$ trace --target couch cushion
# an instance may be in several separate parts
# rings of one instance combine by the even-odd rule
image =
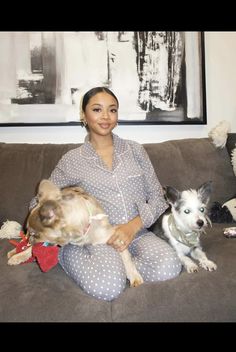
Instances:
[[[135,288],[127,287],[123,293],[115,300],[111,302],[102,301],[86,294],[68,277],[59,264],[47,273],[42,273],[36,263],[31,263],[14,266],[7,265],[6,252],[13,248],[6,239],[1,241],[0,254],[0,264],[1,268],[0,285],[1,289],[0,296],[0,322],[7,322],[141,322],[236,322],[236,285],[235,276],[236,258],[235,253],[236,239],[229,239],[223,236],[223,224],[214,224],[213,228],[209,228],[206,235],[202,235],[202,245],[209,259],[214,260],[218,267],[215,272],[210,272],[200,269],[198,273],[189,274],[184,270],[175,279],[154,283],[147,283]]]
[[[111,305],[109,302],[98,300],[93,297],[86,294],[69,278],[59,264],[46,273],[43,273],[36,262],[13,266],[8,265],[6,255],[8,251],[14,248],[6,239],[1,240],[0,253],[0,265],[1,269],[0,282],[1,291],[0,292],[0,321],[3,322],[107,322],[111,321]]]
[[[1,174],[0,191],[1,197],[0,220],[0,224],[8,219],[17,221],[22,224],[25,220],[28,213],[29,202],[36,193],[36,188],[41,179],[48,178],[51,172],[62,155],[69,150],[78,146],[74,144],[63,144],[59,145],[51,144],[14,144],[0,143],[0,166]]]
[[[197,188],[203,183],[209,180],[213,180],[213,191],[211,199],[211,202],[217,201],[221,203],[233,197],[236,192],[236,178],[233,171],[228,152],[226,148],[218,149],[212,144],[208,138],[200,138],[198,139],[191,139],[173,140],[155,144],[145,144],[145,147],[150,157],[162,185],[169,185],[182,190],[189,188]]]
[[[217,271],[209,272],[200,268],[198,273],[194,273],[190,274],[183,270],[178,277],[167,281],[152,283],[146,283],[136,288],[132,288],[128,289],[112,302],[112,321],[123,322],[230,322],[236,321],[236,282],[235,278],[236,256],[236,239],[228,239],[223,236],[223,229],[224,225],[215,224],[207,230],[207,234],[202,236],[202,242],[203,248],[209,259],[214,261],[217,265]]]

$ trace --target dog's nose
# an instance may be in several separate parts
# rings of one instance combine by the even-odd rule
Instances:
[[[197,224],[199,227],[200,228],[204,225],[204,221],[200,219],[198,221],[197,219]]]

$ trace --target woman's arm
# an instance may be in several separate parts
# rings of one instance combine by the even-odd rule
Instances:
[[[68,187],[72,185],[74,185],[74,180],[71,176],[72,160],[70,156],[71,152],[68,152],[61,158],[52,172],[49,178],[49,180],[53,182],[54,184],[60,188]]]
[[[143,228],[147,228],[151,226],[163,212],[167,209],[168,205],[165,200],[162,187],[158,179],[152,164],[148,155],[146,151],[143,146],[137,143],[132,143],[131,145],[135,159],[141,168],[143,172],[144,178],[145,198],[137,200],[137,205],[139,213],[140,214],[126,224],[117,225],[114,233],[107,243],[112,246],[119,251],[122,251],[127,248],[134,238],[138,231],[139,231]]]
[[[133,150],[134,156],[137,161],[139,165],[142,169],[144,177],[144,182],[146,197],[146,199],[138,200],[137,205],[140,217],[145,228],[149,228],[160,216],[168,207],[167,201],[165,201],[163,189],[160,183],[150,159],[146,151],[142,145],[137,143],[134,143],[131,145]]]

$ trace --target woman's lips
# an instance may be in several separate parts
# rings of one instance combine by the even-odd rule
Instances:
[[[99,126],[104,129],[108,129],[110,126],[110,124],[104,123],[102,124],[99,125]]]

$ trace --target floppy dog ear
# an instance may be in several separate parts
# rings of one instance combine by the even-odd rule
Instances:
[[[61,192],[59,188],[51,181],[47,179],[43,179],[40,183],[38,189],[38,199],[39,203],[41,203],[46,200],[52,199],[55,200],[59,200],[61,197]]]
[[[168,203],[173,204],[180,198],[180,192],[176,189],[173,187],[169,186],[165,186],[163,187],[164,191],[164,196],[166,200]]]
[[[210,198],[210,195],[212,191],[212,181],[209,181],[205,183],[200,186],[197,190],[198,194],[199,194],[201,199],[204,204],[207,204]]]

